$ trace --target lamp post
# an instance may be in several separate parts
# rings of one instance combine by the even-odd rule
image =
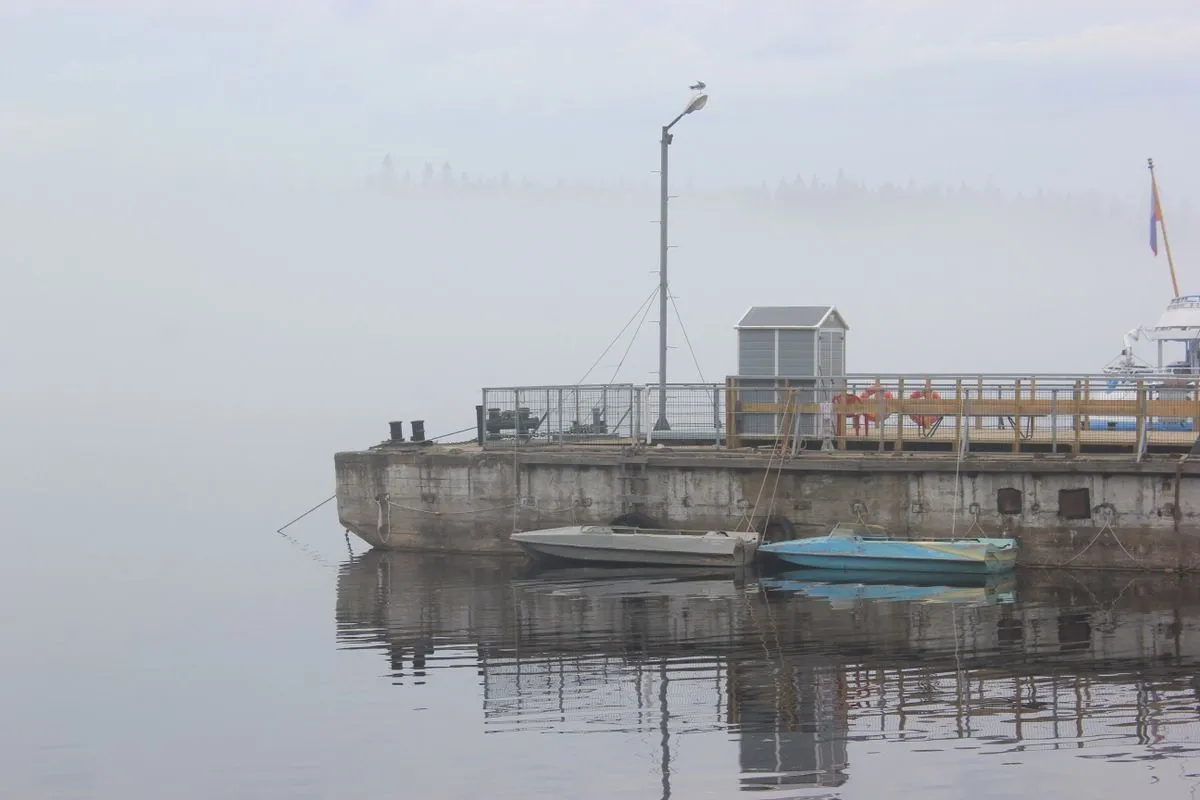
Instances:
[[[703,81],[690,87],[697,92],[683,111],[670,122],[662,127],[662,137],[660,142],[660,238],[659,303],[660,307],[659,376],[659,407],[658,418],[653,427],[653,431],[665,431],[670,429],[666,416],[666,381],[668,290],[667,264],[668,256],[668,150],[674,136],[669,131],[685,116],[705,107],[708,99]]]

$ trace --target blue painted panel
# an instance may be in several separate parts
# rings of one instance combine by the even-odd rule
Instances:
[[[760,552],[800,566],[842,570],[854,569],[982,573],[1011,570],[1015,562],[1015,539],[944,540],[924,542],[840,534],[765,544],[759,548]]]
[[[974,574],[985,574],[992,571],[991,562],[903,558],[849,556],[839,556],[803,553],[774,553],[777,557],[788,563],[806,567],[836,570],[871,570]]]

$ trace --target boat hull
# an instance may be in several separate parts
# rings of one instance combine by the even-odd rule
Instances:
[[[768,544],[761,547],[760,552],[773,556],[790,565],[815,569],[952,574],[991,574],[1007,572],[1015,569],[1017,552],[1016,540],[986,537],[969,539],[915,540],[892,538],[884,533],[872,532],[865,526],[856,527],[838,525],[830,535]]]
[[[973,560],[862,556],[844,556],[797,552],[773,552],[775,556],[785,562],[796,566],[827,570],[872,571],[900,573],[913,572],[941,574],[974,575],[997,574],[1015,569],[1015,553],[1008,557],[996,557]]]
[[[657,532],[630,529],[626,530],[594,526],[582,526],[512,534],[511,538],[526,552],[540,561],[583,563],[602,565],[626,565],[733,567],[743,567],[753,562],[757,541],[757,534],[715,533],[702,534],[665,531]]]

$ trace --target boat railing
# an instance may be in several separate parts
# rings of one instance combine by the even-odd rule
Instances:
[[[709,528],[699,529],[677,528],[647,528],[624,525],[596,525],[583,527],[588,528],[593,528],[625,533],[650,533],[658,535],[682,535],[701,536],[715,533],[719,533],[727,535],[741,533],[748,535],[754,532],[742,532]]]

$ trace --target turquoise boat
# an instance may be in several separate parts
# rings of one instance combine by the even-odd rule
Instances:
[[[912,539],[893,536],[881,526],[856,523],[838,523],[828,535],[759,545],[758,551],[796,566],[832,570],[869,570],[955,574],[988,574],[1008,572],[1015,568],[1017,552],[1016,539],[983,537],[946,539]]]

